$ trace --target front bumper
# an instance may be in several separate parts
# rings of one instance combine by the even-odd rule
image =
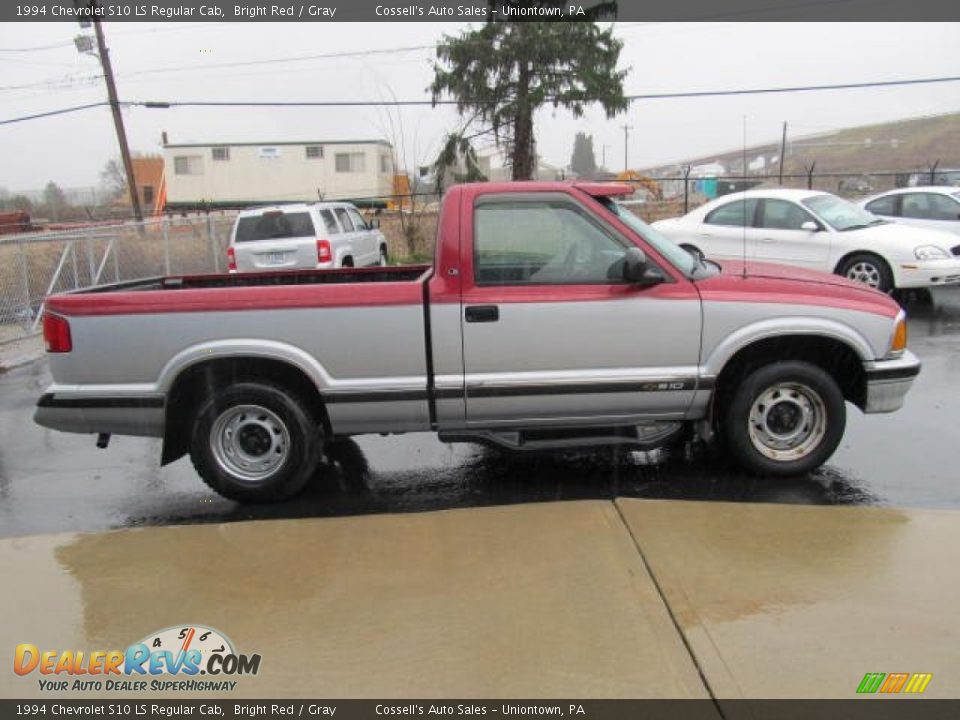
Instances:
[[[913,288],[935,287],[960,284],[960,259],[954,258],[947,259],[905,262],[899,264],[897,287],[902,289]]]
[[[898,359],[874,361],[863,364],[866,375],[866,401],[864,409],[865,413],[883,413],[892,412],[902,407],[906,395],[920,371],[921,364],[917,357],[908,350]]]

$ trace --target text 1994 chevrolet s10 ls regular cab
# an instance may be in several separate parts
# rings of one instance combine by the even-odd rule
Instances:
[[[896,303],[879,292],[831,275],[771,265],[706,262],[691,256],[635,217],[615,199],[632,191],[626,184],[530,183],[457,185],[442,201],[434,266],[160,278],[52,296],[47,303],[44,330],[54,382],[39,401],[35,419],[41,425],[63,431],[98,434],[103,446],[111,433],[163,437],[163,464],[189,453],[198,472],[215,491],[235,500],[261,502],[292,497],[319,471],[326,439],[338,436],[435,430],[443,440],[485,442],[520,450],[616,444],[648,449],[674,440],[686,427],[720,442],[739,464],[756,473],[775,476],[808,472],[829,459],[845,428],[845,399],[868,413],[899,409],[920,365],[906,348],[905,316]]]

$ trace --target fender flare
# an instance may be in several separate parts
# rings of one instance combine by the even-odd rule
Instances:
[[[303,372],[316,386],[320,393],[334,384],[333,379],[323,366],[311,355],[302,349],[286,343],[252,338],[210,341],[191,346],[181,351],[168,361],[162,370],[156,384],[157,392],[168,393],[182,373],[200,363],[212,360],[235,358],[254,358],[274,360],[287,363]]]
[[[870,361],[877,355],[867,339],[856,329],[842,322],[822,317],[792,317],[768,319],[754,322],[740,328],[726,336],[703,362],[701,368],[701,374],[709,376],[717,377],[729,361],[737,352],[759,341],[788,336],[806,335],[824,337],[842,342],[853,349],[861,361]]]

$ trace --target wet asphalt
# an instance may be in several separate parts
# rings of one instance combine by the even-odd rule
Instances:
[[[907,302],[911,348],[924,363],[904,408],[894,414],[865,416],[849,405],[846,434],[838,450],[825,467],[810,475],[786,480],[747,476],[730,467],[717,452],[694,444],[652,453],[600,451],[570,454],[516,455],[471,444],[444,445],[431,434],[361,437],[340,442],[332,448],[327,466],[303,495],[288,502],[266,506],[241,505],[221,498],[203,484],[186,457],[163,469],[159,466],[160,440],[114,436],[108,450],[97,450],[93,437],[52,432],[32,423],[33,405],[51,379],[44,360],[0,375],[0,537],[69,531],[97,531],[112,528],[278,518],[343,516],[549,501],[622,497],[827,505],[875,505],[899,507],[960,508],[960,289],[936,291],[931,302]]]

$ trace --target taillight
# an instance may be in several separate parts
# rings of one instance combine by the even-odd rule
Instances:
[[[236,271],[237,269],[235,250],[233,246],[227,248],[228,271]]]
[[[317,260],[318,264],[327,263],[331,262],[332,256],[330,244],[328,240],[322,239],[317,239]]]
[[[43,319],[43,335],[47,352],[56,353],[66,353],[72,351],[72,342],[69,323],[66,318],[49,313],[45,313]]]

